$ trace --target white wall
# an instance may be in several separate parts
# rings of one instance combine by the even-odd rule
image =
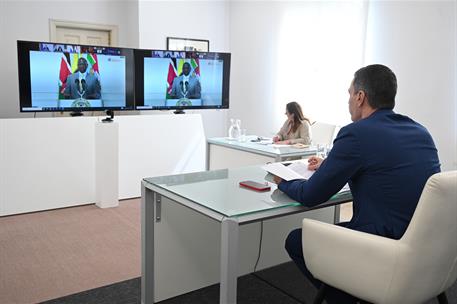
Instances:
[[[282,116],[284,110],[275,108],[273,98],[276,94],[274,82],[276,72],[277,48],[281,8],[281,4],[276,2],[249,2],[235,1],[231,3],[230,44],[232,54],[231,87],[230,93],[231,103],[229,114],[230,118],[240,118],[242,127],[246,129],[248,134],[264,135],[272,135],[275,129],[271,122],[276,116]]]
[[[139,47],[147,49],[166,49],[166,37],[181,37],[201,39],[205,39],[210,41],[210,51],[219,52],[230,52],[229,43],[230,32],[229,27],[230,5],[229,1],[139,1]],[[185,111],[191,113],[199,113],[202,115],[206,137],[222,136],[226,136],[227,130],[227,110],[195,110],[193,111]],[[155,111],[143,111],[143,114],[168,114]],[[230,99],[230,107],[234,106],[232,97]]]
[[[398,88],[395,111],[409,116],[425,126],[431,133],[437,146],[443,170],[457,169],[457,133],[456,58],[457,54],[456,43],[457,36],[456,25],[456,1],[422,1],[416,2],[384,1],[370,3],[368,19],[366,59],[366,64],[381,63],[391,67],[397,76]]]
[[[67,1],[22,1],[0,0],[0,58],[2,58],[2,73],[0,73],[0,118],[23,117],[29,117],[34,114],[20,114],[19,109],[19,98],[17,64],[17,40],[49,41],[49,19],[116,25],[119,27],[119,33],[118,42],[119,46],[138,47],[138,2],[134,1]],[[77,9],[82,5],[84,10]]]
[[[371,1],[365,11],[365,20],[360,19],[361,26],[366,22],[366,29],[349,33],[362,41],[365,35],[365,45],[361,48],[352,41],[343,41],[332,48],[329,56],[340,56],[347,53],[347,45],[351,46],[360,58],[358,64],[352,57],[352,69],[345,79],[337,83],[332,78],[320,85],[309,86],[306,73],[314,73],[312,64],[299,64],[304,62],[297,59],[300,55],[306,54],[307,50],[292,49],[290,55],[290,64],[281,59],[281,46],[284,39],[281,28],[285,22],[280,17],[291,8],[304,13],[302,18],[306,19],[307,10],[314,10],[319,5],[322,11],[327,10],[333,3],[281,1],[232,1],[230,15],[230,48],[232,53],[231,102],[229,117],[241,118],[243,127],[253,134],[270,135],[278,129],[284,118],[284,104],[295,98],[286,91],[279,92],[275,77],[285,64],[289,64],[303,70],[304,79],[302,89],[306,97],[308,90],[318,90],[317,100],[304,100],[301,104],[309,107],[304,109],[307,113],[313,105],[322,107],[330,113],[328,117],[335,119],[335,112],[349,121],[347,109],[347,88],[355,70],[364,65],[372,63],[383,63],[391,67],[397,75],[399,84],[396,111],[410,116],[427,127],[434,138],[438,148],[443,171],[457,168],[456,49],[456,1]],[[325,26],[314,25],[299,30],[296,34],[296,39],[312,44],[321,42],[319,35],[328,39]],[[335,90],[340,90],[342,95],[336,97],[343,107],[337,108],[325,98]],[[317,117],[316,119],[337,124],[341,121],[325,121],[326,117]],[[343,63],[335,65],[335,69],[341,70]],[[281,81],[290,81],[285,74]],[[322,47],[322,52],[329,52],[328,48]],[[324,21],[329,16],[323,16]]]
[[[230,117],[240,118],[248,133],[271,136],[275,134],[285,121],[285,105],[292,100],[300,103],[306,116],[314,120],[336,124],[346,124],[349,120],[347,105],[347,90],[354,70],[363,63],[363,43],[365,35],[364,26],[366,19],[367,10],[365,2],[305,1],[234,1],[231,3],[230,42],[233,61],[231,91],[232,106],[229,113]]]

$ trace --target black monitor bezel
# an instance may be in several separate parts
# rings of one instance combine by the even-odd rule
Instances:
[[[180,110],[203,109],[229,109],[230,73],[231,54],[222,52],[211,52],[189,51],[174,51],[155,49],[135,49],[135,109],[140,111],[159,110]],[[220,58],[224,60],[223,71],[222,105],[191,106],[159,106],[147,108],[144,108],[144,58],[151,58],[153,52],[186,52],[186,58],[191,58],[199,54],[204,54],[211,57]]]
[[[120,111],[135,110],[135,64],[134,53],[135,49],[131,48],[125,48],[110,46],[99,46],[80,44],[58,43],[39,41],[28,41],[18,40],[17,43],[19,90],[19,109],[21,113],[48,112],[86,112],[112,110]],[[40,51],[40,43],[79,46],[83,47],[106,48],[121,50],[121,55],[126,56],[126,100],[125,106],[117,107],[70,107],[37,109],[36,111],[30,110],[24,110],[24,108],[32,108],[31,92],[30,57],[30,51]]]

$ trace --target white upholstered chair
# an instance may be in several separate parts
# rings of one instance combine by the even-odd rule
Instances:
[[[448,303],[444,291],[456,281],[457,273],[457,171],[449,171],[436,174],[429,178],[424,188],[412,219],[404,235],[398,240],[391,239],[361,232],[309,219],[303,219],[303,252],[307,267],[313,275],[324,283],[344,291],[364,301],[375,303],[390,303],[394,304],[423,303],[437,295],[440,303]]]
[[[320,122],[314,122],[311,126],[312,144],[316,145],[318,144],[331,145],[335,136],[335,132],[336,126],[334,125],[324,123]]]

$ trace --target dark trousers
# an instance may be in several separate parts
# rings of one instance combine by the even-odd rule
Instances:
[[[289,255],[301,271],[310,281],[315,287],[319,289],[322,283],[322,282],[314,278],[307,268],[305,264],[302,247],[302,229],[297,229],[290,232],[286,240],[285,247]],[[328,285],[325,295],[325,299],[328,304],[334,304],[357,303],[357,298],[354,297],[342,291],[332,287]],[[341,223],[340,225],[344,226],[345,223]]]

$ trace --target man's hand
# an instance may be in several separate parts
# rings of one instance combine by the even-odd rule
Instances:
[[[308,169],[310,170],[314,170],[314,171],[318,169],[322,163],[324,159],[323,159],[319,157],[313,156],[308,159]]]
[[[279,177],[275,175],[273,175],[273,179],[274,183],[276,183],[278,185],[283,181],[282,178]]]

